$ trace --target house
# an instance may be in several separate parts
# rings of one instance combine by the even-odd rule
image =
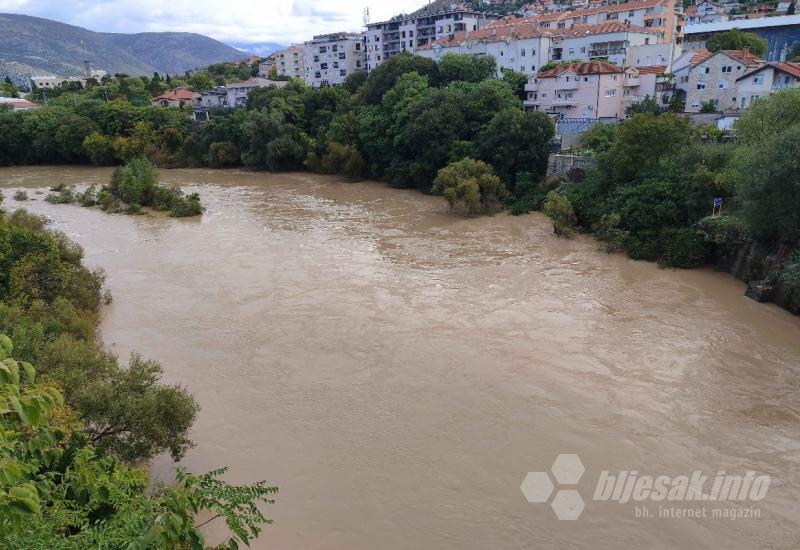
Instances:
[[[182,108],[187,105],[194,107],[199,105],[201,94],[186,88],[181,87],[172,90],[152,99],[151,104],[155,106]]]
[[[258,76],[263,78],[267,78],[272,70],[273,69],[277,69],[276,60],[275,62],[274,56],[271,56],[259,64]]]
[[[13,111],[36,109],[40,106],[35,103],[28,101],[24,99],[4,97],[0,97],[0,110],[7,108]]]
[[[364,44],[360,33],[341,32],[337,33],[317,36],[304,44],[304,59],[305,81],[308,85],[317,88],[332,85],[341,85],[350,74],[359,71],[366,70],[366,58]]]
[[[710,57],[713,53],[703,48],[698,49],[687,50],[677,57],[672,65],[672,72],[675,78],[675,92],[681,101],[685,101],[688,93],[689,79],[689,71],[692,66]]]
[[[246,106],[247,98],[250,91],[255,88],[274,87],[280,88],[285,86],[289,83],[286,81],[277,81],[256,77],[245,81],[236,83],[229,83],[225,88],[225,102],[227,107],[232,108]]]
[[[776,91],[784,89],[800,87],[800,63],[782,62],[767,63],[745,74],[737,79],[738,94],[737,105],[739,109],[745,109],[755,100],[761,97],[765,97]]]
[[[641,101],[647,96],[654,97],[656,93],[656,80],[664,71],[664,67],[632,68],[625,68],[605,62],[585,62],[565,65],[532,76],[525,87],[527,98],[523,103],[526,110],[540,111],[563,118],[597,119],[624,118],[627,107],[634,103]]]
[[[693,3],[687,7],[685,14],[686,24],[710,23],[723,22],[728,20],[728,16],[725,13],[725,8],[724,4],[709,0],[700,0],[697,4]]]
[[[739,108],[740,100],[737,79],[764,64],[763,60],[754,55],[747,49],[740,50],[720,50],[701,61],[692,65],[689,70],[685,112],[699,113],[705,104],[712,104],[715,109],[723,111]]]

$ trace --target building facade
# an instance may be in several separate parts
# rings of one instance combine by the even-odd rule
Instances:
[[[800,86],[800,64],[788,62],[766,63],[738,78],[736,82],[738,90],[737,96],[738,108],[745,109],[755,100],[769,95],[777,91],[790,88],[796,88]]]
[[[300,44],[291,46],[285,50],[279,51],[272,54],[275,64],[274,66],[279,76],[300,79],[305,79],[305,56],[304,45]]]
[[[341,85],[350,74],[359,71],[366,70],[366,61],[365,50],[361,33],[341,33],[315,36],[314,39],[304,44],[304,67],[306,83],[314,87],[320,87],[332,85]]]
[[[418,49],[442,38],[462,32],[473,32],[500,18],[498,15],[472,10],[461,5],[451,9],[444,9],[412,15],[401,15],[386,21],[367,24],[365,34],[366,56],[366,68],[370,71],[392,56],[402,52],[417,53]]]
[[[603,62],[587,62],[566,65],[552,69],[531,77],[525,88],[527,95],[524,105],[526,110],[539,111],[567,119],[623,119],[628,106],[643,100],[646,96],[655,97],[657,80],[664,72],[664,67],[626,68]]]
[[[741,100],[738,90],[737,79],[758,68],[765,63],[747,50],[720,50],[701,61],[692,65],[689,69],[685,112],[694,113],[700,112],[705,104],[711,104],[716,111],[738,110]]]

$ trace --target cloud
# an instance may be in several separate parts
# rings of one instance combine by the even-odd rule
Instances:
[[[426,0],[395,0],[390,3],[373,0],[269,0],[171,0],[167,2],[160,0],[0,0],[0,12],[10,12],[48,18],[102,32],[123,32],[168,31],[197,32],[219,40],[239,44],[274,42],[286,44],[308,40],[314,35],[342,31],[361,31],[364,7],[370,6],[372,21],[387,19],[397,13],[413,11],[425,4]]]

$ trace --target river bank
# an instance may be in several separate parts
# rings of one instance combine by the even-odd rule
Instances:
[[[151,216],[115,216],[81,207],[9,202],[52,217],[54,225],[86,247],[87,264],[105,267],[115,300],[104,312],[102,339],[123,358],[134,348],[163,363],[168,381],[186,385],[202,405],[193,435],[197,444],[183,462],[197,472],[228,464],[239,482],[267,478],[281,487],[280,504],[270,511],[276,522],[257,543],[258,548],[374,548],[685,547],[712,548],[793,547],[800,523],[795,503],[799,500],[800,321],[781,309],[743,298],[744,286],[731,276],[709,270],[675,271],[605,253],[590,238],[557,239],[544,216],[465,218],[449,213],[443,200],[370,182],[352,184],[309,174],[266,174],[241,171],[163,170],[162,182],[200,193],[209,210],[197,221]],[[599,471],[623,469],[655,474],[756,470],[774,479],[760,519],[641,520],[632,505],[590,502],[578,522],[559,522],[547,505],[528,504],[518,488],[527,472],[547,469],[559,453],[579,453],[587,470],[577,489],[591,497]],[[59,182],[82,184],[107,182],[109,170],[68,167],[0,169],[4,188],[43,188]],[[168,480],[175,465],[163,458],[152,465],[157,477]]]

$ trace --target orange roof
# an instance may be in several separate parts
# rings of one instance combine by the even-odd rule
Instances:
[[[739,50],[720,50],[720,52],[746,65],[751,66],[759,65],[764,63],[764,61],[746,49],[741,49]]]
[[[575,37],[599,34],[605,34],[619,32],[631,32],[657,34],[658,30],[654,28],[647,28],[635,25],[628,25],[617,20],[618,21],[607,21],[602,23],[589,25],[574,25],[568,29],[557,29],[553,31],[555,35],[566,37]]]
[[[699,49],[694,50],[693,49],[694,53],[690,61],[693,64],[703,61],[714,54],[703,47]]]
[[[154,98],[153,101],[170,100],[174,101],[185,100],[192,100],[200,97],[200,94],[184,88],[177,88],[177,89],[169,91],[159,96]]]
[[[796,79],[800,80],[800,63],[784,62],[776,62],[774,63],[766,63],[752,71],[749,72],[738,78],[737,81],[741,80],[747,77],[757,73],[771,66],[775,70],[788,74]]]
[[[622,73],[623,69],[619,66],[604,62],[583,62],[579,63],[573,63],[560,66],[540,73],[538,78],[549,78],[556,77],[566,72],[571,72],[578,75],[601,74],[607,74]]]
[[[694,5],[690,5],[686,10],[686,15],[690,16],[694,16],[697,15],[697,7]]]
[[[641,74],[654,74],[658,75],[666,73],[666,66],[643,66],[634,68]]]

